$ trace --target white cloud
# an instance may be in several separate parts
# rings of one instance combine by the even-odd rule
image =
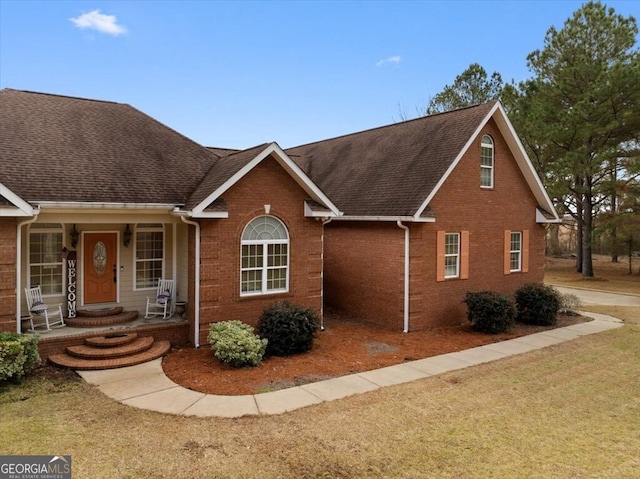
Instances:
[[[381,60],[376,63],[376,66],[380,67],[385,65],[388,64],[399,64],[401,61],[401,56],[392,56]]]
[[[70,18],[69,20],[75,24],[79,29],[89,29],[96,30],[100,32],[116,36],[126,33],[126,29],[117,23],[117,18],[113,15],[107,15],[100,13],[100,10],[95,10],[87,13],[84,13],[76,18]]]

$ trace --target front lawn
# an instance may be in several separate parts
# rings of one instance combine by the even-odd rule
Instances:
[[[23,386],[4,388],[0,393],[0,432],[2,454],[72,454],[74,477],[109,478],[357,478],[628,478],[640,476],[640,434],[640,326],[630,320],[640,317],[640,307],[617,311],[629,321],[624,327],[518,356],[276,416],[231,419],[178,417],[134,409],[109,399],[84,382],[64,381],[60,384],[26,381]]]

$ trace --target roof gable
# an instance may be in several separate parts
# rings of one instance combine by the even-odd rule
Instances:
[[[187,204],[187,209],[191,209],[191,215],[196,218],[218,217],[227,217],[221,212],[208,207],[219,199],[228,190],[249,172],[268,157],[273,157],[310,197],[314,202],[325,206],[324,216],[338,216],[342,213],[323,192],[285,152],[275,143],[264,144],[220,158],[212,167],[198,187]]]
[[[290,149],[286,151],[307,173],[334,201],[347,216],[379,217],[383,216],[420,218],[418,212],[425,199],[436,186],[492,106],[492,103],[403,122]]]
[[[476,129],[465,145],[445,173],[441,178],[436,186],[427,197],[416,214],[421,214],[457,165],[489,121],[493,118],[516,161],[527,183],[538,203],[540,207],[552,214],[555,210],[551,201],[535,169],[517,135],[501,104],[497,101]]]
[[[29,216],[33,216],[35,213],[33,207],[25,201],[0,182],[0,217]]]
[[[336,203],[345,213],[345,218],[378,219],[402,219],[416,221],[433,221],[432,214],[428,209],[429,203],[490,119],[494,118],[540,207],[548,212],[554,212],[553,206],[499,101],[452,111],[289,149],[287,152]]]

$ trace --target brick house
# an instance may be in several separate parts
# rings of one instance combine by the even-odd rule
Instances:
[[[523,283],[543,281],[545,223],[559,221],[552,204],[501,105],[494,102],[386,126],[290,149],[286,152],[334,202],[343,213],[325,225],[325,305],[370,322],[406,331],[466,321],[466,307],[462,302],[467,291],[493,290],[511,294]]]
[[[63,248],[77,253],[77,280],[75,296],[79,308],[100,309],[115,305],[144,314],[148,295],[154,295],[158,278],[175,279],[178,299],[188,303],[189,339],[195,346],[205,340],[209,322],[231,319],[255,322],[265,307],[280,299],[322,310],[322,221],[339,214],[339,210],[275,142],[239,152],[208,149],[188,139],[128,105],[7,89],[0,91],[0,331],[20,331],[22,314],[28,313],[24,288],[40,284],[47,304],[62,303],[68,310],[67,265],[61,254]],[[107,260],[98,288],[94,287],[94,253],[97,243],[105,244]]]
[[[490,103],[284,150],[272,142],[242,151],[203,147],[128,105],[7,89],[0,91],[0,330],[19,331],[26,306],[24,288],[40,284],[48,302],[68,304],[68,265],[59,253],[65,248],[77,254],[76,298],[78,307],[100,309],[116,304],[144,314],[145,298],[153,293],[158,278],[175,279],[180,300],[187,302],[188,340],[197,345],[205,341],[210,322],[233,319],[254,323],[266,306],[280,299],[322,310],[323,304],[364,320],[407,331],[462,321],[466,310],[460,302],[466,291],[485,289],[511,292],[525,282],[543,280],[544,223],[558,221],[552,205],[500,104]],[[96,292],[92,253],[98,241],[107,247],[107,276]]]

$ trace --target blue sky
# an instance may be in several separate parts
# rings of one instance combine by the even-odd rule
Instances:
[[[544,35],[551,25],[559,29],[583,1],[393,1],[389,2],[269,1],[56,1],[0,0],[0,88],[20,89],[128,103],[203,145],[243,148],[274,140],[285,148],[388,124],[406,117],[416,117],[429,100],[473,62],[478,62],[490,73],[498,70],[506,81],[530,78],[525,56],[543,46]],[[620,0],[604,2],[622,15],[640,17],[640,2]]]

